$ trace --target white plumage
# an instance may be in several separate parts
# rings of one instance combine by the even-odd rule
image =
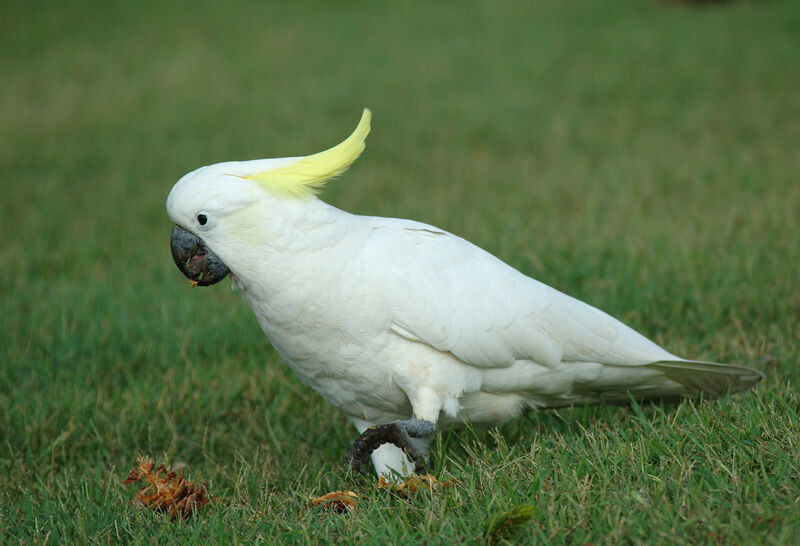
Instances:
[[[352,215],[324,203],[310,192],[284,191],[293,173],[287,171],[302,158],[220,164],[203,168],[181,178],[167,199],[168,214],[175,223],[200,238],[230,269],[268,339],[299,378],[342,411],[361,433],[369,426],[415,417],[447,427],[466,418],[476,424],[498,424],[529,408],[548,408],[588,402],[699,396],[714,397],[750,387],[761,378],[759,372],[736,366],[688,361],[673,355],[605,313],[526,276],[467,241],[438,228],[413,221]],[[372,454],[378,474],[392,468],[406,473],[412,467],[400,449],[386,444]],[[281,185],[270,185],[269,173],[281,172]],[[197,220],[201,214],[207,219],[203,226]],[[425,438],[416,442],[424,450]]]

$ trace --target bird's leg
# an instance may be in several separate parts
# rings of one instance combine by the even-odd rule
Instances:
[[[359,435],[347,455],[347,463],[350,468],[364,474],[363,466],[367,463],[372,452],[383,444],[391,443],[401,449],[415,465],[415,471],[422,471],[426,465],[425,457],[413,443],[412,438],[426,437],[435,433],[436,427],[435,422],[418,419],[412,416],[409,420],[393,422],[386,424],[372,426]]]

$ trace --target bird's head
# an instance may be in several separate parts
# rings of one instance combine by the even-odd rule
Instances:
[[[363,151],[370,128],[371,111],[365,109],[356,130],[343,142],[323,152],[308,156],[221,163],[201,168],[182,177],[170,191],[166,204],[168,215],[175,225],[171,237],[172,256],[177,266],[193,285],[208,286],[220,281],[229,273],[228,265],[234,267],[235,253],[231,251],[247,241],[265,220],[264,207],[276,203],[288,203],[313,197],[326,181],[342,173]]]

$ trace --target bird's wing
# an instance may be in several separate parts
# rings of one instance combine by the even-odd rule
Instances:
[[[426,343],[441,351],[450,352],[462,361],[477,367],[506,367],[518,360],[531,360],[537,363],[552,366],[565,362],[587,362],[618,365],[640,365],[657,361],[679,359],[607,314],[524,275],[467,241],[437,228],[409,221],[375,218],[370,245],[386,276],[388,305],[393,311],[393,329],[402,336]]]
[[[670,353],[611,316],[524,275],[465,240],[431,226],[403,220],[376,219],[367,249],[384,294],[383,308],[391,309],[390,327],[400,336],[451,354],[464,363],[486,370],[484,388],[510,392],[516,390],[545,391],[529,402],[538,407],[556,407],[583,401],[629,401],[630,396],[642,399],[673,399],[688,396],[717,396],[746,389],[761,380],[761,373],[741,366],[684,360]]]

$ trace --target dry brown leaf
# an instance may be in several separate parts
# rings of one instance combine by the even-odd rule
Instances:
[[[137,492],[134,503],[138,502],[155,511],[168,513],[172,521],[179,517],[186,519],[202,506],[208,504],[210,500],[203,487],[193,482],[185,480],[182,467],[179,474],[169,470],[162,463],[156,470],[154,461],[148,456],[137,455],[136,462],[137,467],[130,471],[126,479],[121,483],[126,484],[137,482],[147,484]]]
[[[314,507],[322,506],[322,509],[330,511],[330,510],[341,513],[350,510],[355,507],[355,503],[358,496],[354,491],[335,491],[312,499],[311,502]]]
[[[421,489],[432,490],[436,488],[442,488],[451,484],[454,480],[440,481],[431,474],[419,475],[415,474],[403,481],[399,482],[390,482],[382,476],[379,478],[378,487],[388,490],[401,496],[407,496],[415,494]]]

